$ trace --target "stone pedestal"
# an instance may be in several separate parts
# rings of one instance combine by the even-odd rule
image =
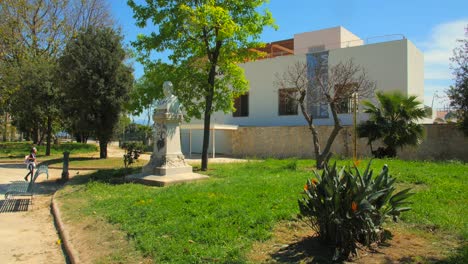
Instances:
[[[176,97],[168,93],[166,98],[157,105],[153,117],[155,122],[153,138],[154,146],[150,161],[142,168],[142,173],[133,175],[126,176],[126,180],[139,182],[150,185],[162,186],[177,183],[205,179],[209,177],[204,175],[193,173],[191,165],[187,164],[181,151],[180,124],[182,117],[179,104]]]
[[[142,173],[158,175],[162,176],[185,173],[192,173],[192,167],[185,162],[184,156],[181,151],[180,136],[180,129],[179,125],[181,121],[182,116],[178,114],[170,114],[162,110],[156,110],[156,111],[153,117],[155,122],[155,128],[153,137],[154,141],[153,153],[148,164],[143,167]]]

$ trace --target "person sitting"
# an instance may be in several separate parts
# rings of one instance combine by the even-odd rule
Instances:
[[[27,175],[24,178],[25,181],[28,181],[28,177],[31,176],[31,180],[33,179],[34,169],[36,165],[36,156],[37,150],[34,146],[31,150],[29,155],[27,156],[26,157],[25,161],[27,165],[27,167],[29,171]]]

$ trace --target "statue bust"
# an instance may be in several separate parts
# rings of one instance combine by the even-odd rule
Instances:
[[[174,94],[173,96],[173,84],[169,81],[165,81],[163,85],[164,98],[160,100],[159,99],[156,103],[155,111],[160,112],[162,112],[175,115],[181,115],[182,113],[181,109],[182,105],[180,103],[178,99]]]

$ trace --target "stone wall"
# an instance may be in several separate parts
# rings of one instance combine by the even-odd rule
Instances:
[[[241,127],[232,133],[232,155],[240,157],[277,157],[282,158],[287,157],[314,158],[312,137],[309,129],[305,126],[291,126],[289,127]],[[442,125],[424,125],[425,129],[425,137],[422,143],[417,147],[406,147],[402,150],[399,150],[398,157],[402,159],[434,160],[453,159],[468,161],[468,137],[464,137],[462,132],[458,131],[454,125]],[[347,157],[352,156],[353,146],[353,133],[352,127],[345,127],[340,132],[332,146],[332,152],[337,155]],[[371,156],[370,150],[367,144],[367,138],[358,139],[358,157]],[[320,137],[321,147],[325,147],[326,140],[333,128],[332,126],[319,126],[318,131]],[[379,144],[374,144],[374,150]]]
[[[459,160],[468,162],[468,137],[464,136],[462,131],[458,129],[452,124],[430,124],[428,125],[424,125],[425,129],[425,137],[422,143],[416,147],[406,147],[402,150],[399,151],[398,156],[403,159],[412,160],[416,159],[421,160]]]

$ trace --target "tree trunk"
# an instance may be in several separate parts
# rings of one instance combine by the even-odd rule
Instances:
[[[42,143],[44,139],[45,133],[41,133],[41,131],[38,131],[39,136],[40,136],[37,144],[40,145],[42,145]],[[42,132],[44,132],[43,130]]]
[[[39,142],[39,129],[35,127],[34,129],[33,127],[32,138],[33,144],[38,144]]]
[[[205,107],[204,122],[204,130],[202,150],[202,161],[201,170],[205,172],[208,168],[208,153],[210,128],[211,116],[212,104],[214,95],[216,70],[216,66],[218,61],[219,53],[222,43],[221,41],[217,41],[215,49],[211,55],[210,61],[211,62],[210,71],[208,77],[208,92],[205,98],[206,103]],[[207,43],[207,49],[209,46]],[[207,53],[210,54],[210,52]]]
[[[332,154],[330,151],[333,143],[339,132],[342,128],[339,118],[337,114],[336,107],[334,102],[333,102],[329,104],[332,114],[334,121],[334,127],[331,134],[330,135],[327,140],[326,146],[317,158],[317,167],[318,169],[322,169],[324,168],[324,164],[331,158]]]
[[[203,136],[202,155],[202,161],[201,168],[202,172],[207,170],[208,162],[208,149],[209,145],[210,129],[210,122],[211,116],[210,112],[205,111],[204,120],[204,131]]]
[[[6,142],[7,141],[7,137],[8,121],[8,114],[9,113],[5,112],[4,121],[4,125],[2,138],[3,142]]]
[[[207,97],[206,98],[206,102],[204,118],[204,132],[203,136],[202,155],[202,159],[201,170],[205,172],[208,168],[208,152],[210,133],[211,112],[213,96],[214,94],[213,86],[212,86]]]
[[[49,115],[47,118],[47,135],[46,152],[45,156],[50,156],[51,143],[52,137],[52,117]]]
[[[99,140],[100,154],[100,159],[107,159],[107,146],[108,142],[103,140]]]

